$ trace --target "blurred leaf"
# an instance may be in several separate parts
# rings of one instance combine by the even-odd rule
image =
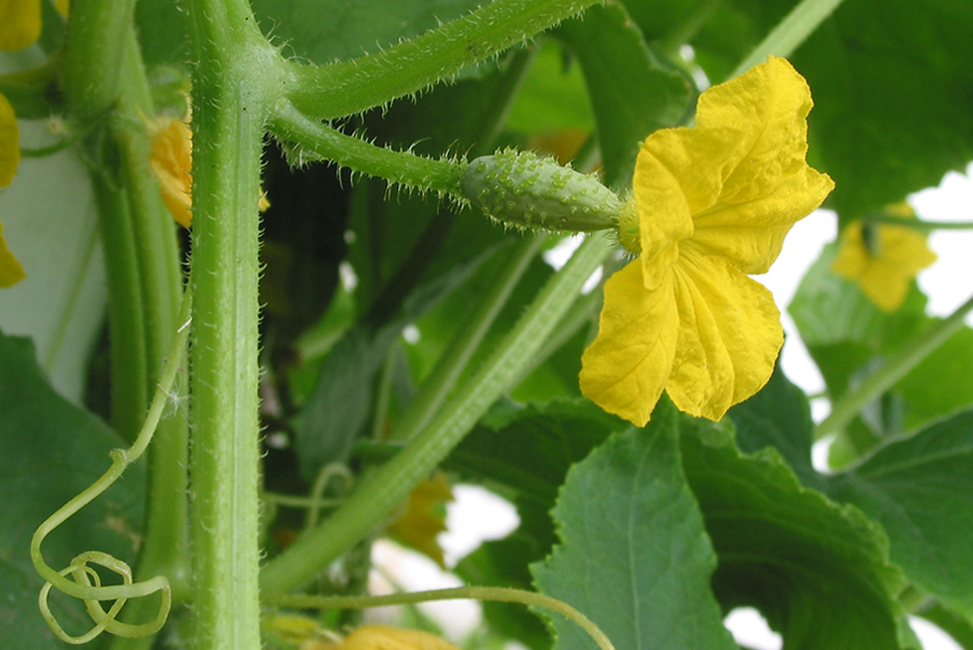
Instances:
[[[541,47],[510,111],[507,121],[507,128],[519,134],[552,134],[567,131],[587,133],[593,129],[593,120],[588,96],[581,70],[558,42],[547,38],[540,38]]]
[[[973,544],[973,502],[969,499],[973,491],[973,411],[965,411],[905,438],[888,442],[852,470],[829,478],[829,494],[839,501],[853,503],[885,528],[891,541],[891,557],[919,587],[934,594],[947,605],[973,619],[973,556],[969,551]]]
[[[888,559],[888,541],[880,527],[852,506],[836,504],[817,491],[803,487],[777,451],[770,447],[750,455],[742,455],[733,444],[715,442],[712,423],[683,417],[682,447],[686,476],[697,499],[720,563],[713,579],[713,587],[725,611],[740,606],[755,606],[784,638],[785,647],[831,650],[849,648],[873,650],[902,647],[897,632],[900,616],[894,597],[901,587],[901,576]]]
[[[477,8],[481,3],[475,0],[398,0],[394,3],[383,0],[357,0],[351,3],[344,0],[252,0],[253,9],[264,32],[276,42],[285,44],[285,53],[315,63],[329,63],[337,60],[352,59],[396,44],[401,40],[410,39]]]
[[[163,64],[183,64],[188,60],[189,50],[185,10],[176,3],[166,0],[139,0],[135,6],[135,19],[141,47],[141,54],[146,64],[150,67]]]
[[[38,612],[37,597],[43,581],[36,573],[28,555],[32,531],[54,512],[100,477],[110,464],[109,451],[125,446],[122,440],[97,419],[67,402],[51,388],[34,358],[34,350],[30,340],[0,336],[0,480],[0,503],[4,504],[0,524],[0,610],[0,647],[39,650],[63,648]],[[45,542],[42,548],[46,561],[57,570],[68,565],[74,556],[89,549],[108,552],[125,561],[132,563],[140,540],[145,473],[141,464],[130,467],[121,481],[58,528]],[[71,633],[80,634],[92,626],[80,600],[51,596],[62,625]]]
[[[585,79],[597,126],[605,178],[611,186],[627,186],[640,142],[655,130],[679,124],[685,116],[690,96],[690,86],[687,79],[675,71],[663,69],[650,53],[639,30],[631,20],[620,3],[590,6],[581,19],[565,21],[558,30],[579,60]]]
[[[303,409],[294,422],[295,444],[303,476],[309,481],[322,465],[332,462],[345,462],[358,435],[367,421],[372,407],[374,378],[389,352],[390,347],[400,336],[404,327],[413,322],[452,291],[465,283],[473,272],[497,251],[490,249],[438,276],[434,276],[415,285],[423,275],[424,262],[428,262],[421,249],[412,251],[416,263],[407,262],[391,284],[385,287],[384,298],[376,301],[377,309],[370,310],[359,322],[347,330],[322,361],[318,379]]]
[[[925,619],[934,624],[946,632],[965,650],[973,650],[973,622],[950,610],[940,603],[936,602],[931,605],[923,608],[916,612],[915,615]]]
[[[553,512],[561,541],[549,558],[531,567],[540,591],[574,606],[603,630],[618,648],[662,647],[675,649],[706,648],[737,648],[730,634],[722,625],[722,615],[709,585],[717,562],[695,500],[681,469],[675,411],[671,407],[657,409],[649,426],[643,430],[632,429],[613,436],[569,472]],[[559,616],[552,618],[557,633],[556,650],[590,648],[593,642],[574,624]]]

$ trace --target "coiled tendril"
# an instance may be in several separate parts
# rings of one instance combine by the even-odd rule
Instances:
[[[164,575],[133,583],[132,569],[128,564],[104,552],[86,551],[74,557],[66,568],[56,571],[44,561],[41,545],[46,537],[65,521],[108,489],[122,474],[127,467],[142,455],[150,442],[166,405],[167,398],[181,364],[190,325],[191,295],[188,289],[184,293],[179,322],[184,324],[178,329],[143,426],[131,447],[126,450],[116,449],[111,452],[112,466],[92,485],[66,503],[39,526],[33,535],[30,551],[35,570],[46,581],[39,593],[39,609],[53,632],[61,640],[74,645],[86,643],[105,631],[120,636],[134,638],[155,634],[164,625],[171,607],[171,587]],[[64,631],[50,610],[48,599],[52,587],[71,597],[82,599],[89,615],[95,624],[88,632],[75,637]],[[154,620],[141,624],[129,624],[118,621],[117,616],[128,600],[148,596],[157,592],[161,594],[160,608]],[[100,566],[121,576],[122,584],[102,586],[100,575],[92,566]],[[106,612],[101,601],[113,601]]]

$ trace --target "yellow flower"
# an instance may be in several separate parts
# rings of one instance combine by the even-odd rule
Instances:
[[[0,50],[6,51],[22,49],[34,43],[40,37],[42,24],[41,0],[0,0]],[[69,4],[68,0],[55,0],[55,6],[62,15],[68,15]]]
[[[433,634],[413,629],[407,629],[381,625],[366,625],[357,628],[345,638],[340,650],[459,650],[455,645]]]
[[[151,145],[149,166],[159,183],[162,197],[167,208],[175,220],[184,227],[189,228],[192,220],[191,174],[192,162],[192,132],[183,120],[174,118],[162,120],[151,129],[154,131]]]
[[[924,235],[909,227],[890,224],[866,224],[856,221],[846,227],[842,235],[839,251],[831,267],[835,273],[857,283],[868,298],[881,309],[888,312],[894,311],[902,305],[910,283],[919,271],[931,265],[936,259],[936,255],[928,247]],[[902,204],[886,208],[886,213],[897,217],[914,218],[915,214],[909,206]]]
[[[10,186],[20,159],[19,140],[19,132],[14,112],[12,107],[4,96],[0,93],[0,187]],[[24,271],[21,265],[9,250],[2,234],[3,228],[0,224],[0,288],[9,287],[25,277]]]
[[[149,165],[159,184],[164,203],[175,220],[184,227],[190,228],[192,220],[192,178],[191,174],[192,162],[192,132],[187,124],[182,120],[174,118],[164,118],[149,126],[152,136]],[[269,208],[270,204],[262,188],[258,200],[258,208],[262,213]]]
[[[633,180],[634,195],[622,216],[619,231],[620,243],[641,256],[607,280],[598,336],[585,353],[580,379],[582,392],[607,410],[641,426],[647,422],[664,389],[681,411],[718,421],[731,406],[752,396],[768,381],[783,340],[779,312],[769,291],[747,275],[766,272],[779,254],[784,237],[794,223],[818,207],[834,186],[830,178],[806,165],[806,117],[812,105],[808,85],[786,60],[772,57],[746,74],[704,92],[698,102],[696,128],[663,129],[646,139],[639,154]]]

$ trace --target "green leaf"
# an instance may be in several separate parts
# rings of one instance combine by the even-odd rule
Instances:
[[[901,586],[901,576],[888,559],[888,541],[880,526],[866,518],[856,507],[834,503],[817,491],[803,487],[777,451],[770,447],[751,455],[742,455],[733,444],[723,443],[712,432],[714,424],[683,418],[682,447],[686,476],[697,499],[720,563],[712,585],[725,610],[740,606],[755,606],[784,638],[785,646],[813,650],[902,648],[898,634],[900,615],[894,596]]]
[[[353,3],[342,0],[253,0],[252,7],[264,32],[287,47],[285,52],[311,62],[320,64],[357,57],[414,37],[477,8],[481,3],[475,0],[398,0],[394,3],[383,0],[357,0]]]
[[[822,168],[833,177],[837,185],[830,199],[841,214],[850,217],[903,199],[907,193],[938,184],[946,171],[963,168],[973,157],[973,115],[963,89],[973,85],[973,41],[967,37],[973,30],[973,4],[948,0],[908,0],[892,3],[881,0],[865,0],[844,3],[793,56],[794,65],[808,78],[816,105],[809,118],[813,154],[820,157]]]
[[[553,513],[561,542],[547,560],[531,567],[540,591],[574,606],[599,626],[618,648],[736,648],[731,636],[722,624],[722,615],[710,589],[710,579],[717,562],[697,506],[681,469],[675,413],[660,407],[647,429],[616,434],[570,471]],[[552,621],[558,635],[556,650],[590,649],[592,642],[577,627],[558,616]]]
[[[168,0],[140,0],[135,6],[135,17],[142,56],[147,65],[152,66],[163,64],[183,64],[187,61],[189,52],[186,28],[186,14],[179,5]]]
[[[743,453],[753,453],[771,446],[780,453],[804,485],[820,489],[824,486],[821,476],[813,467],[811,460],[813,422],[811,418],[809,402],[803,391],[790,382],[778,366],[767,385],[753,397],[731,409],[729,415],[736,428],[736,444]]]
[[[98,419],[68,403],[51,388],[35,360],[33,345],[27,340],[0,335],[0,468],[0,503],[4,504],[0,525],[0,617],[0,648],[63,649],[38,612],[37,595],[44,581],[37,575],[29,558],[29,546],[34,529],[69,500],[88,487],[110,466],[109,452],[125,444]],[[42,547],[47,563],[58,570],[68,565],[74,556],[88,550],[104,551],[132,564],[141,531],[145,474],[142,465],[130,466],[122,480],[51,534]],[[80,634],[93,626],[80,601],[51,595],[61,624],[69,633]]]
[[[571,465],[581,460],[612,433],[628,427],[626,423],[584,399],[552,401],[546,404],[521,407],[509,402],[500,402],[454,451],[445,465],[448,469],[459,474],[462,480],[483,483],[515,503],[521,524],[508,538],[486,543],[462,560],[456,568],[457,575],[472,584],[531,589],[532,579],[527,566],[548,556],[555,541],[554,525],[549,514],[554,505],[558,490]],[[484,603],[484,615],[494,629],[536,650],[545,650],[551,646],[550,633],[534,614],[521,606],[503,603]]]
[[[546,38],[540,38],[541,45],[507,118],[507,129],[522,134],[539,134],[552,135],[563,131],[588,133],[593,127],[593,119],[583,76],[581,70],[556,41]]]
[[[619,3],[590,7],[582,18],[563,22],[559,31],[579,60],[586,82],[597,126],[605,177],[610,185],[625,186],[630,177],[640,142],[656,129],[677,125],[684,118],[690,97],[690,84],[686,78],[674,71],[663,69],[648,50],[640,32]]]
[[[891,541],[891,558],[903,568],[909,579],[925,590],[933,593],[948,606],[973,619],[973,529],[973,503],[969,500],[973,490],[973,411],[964,411],[906,438],[887,442],[853,470],[830,477],[828,493],[835,499],[854,504],[885,528]]]

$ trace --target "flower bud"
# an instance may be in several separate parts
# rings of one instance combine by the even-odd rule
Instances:
[[[498,222],[516,227],[569,232],[589,232],[617,227],[619,212],[623,206],[618,197],[594,177],[560,165],[552,158],[543,158],[531,153],[508,149],[492,155],[476,158],[465,168],[461,190],[470,203]]]

